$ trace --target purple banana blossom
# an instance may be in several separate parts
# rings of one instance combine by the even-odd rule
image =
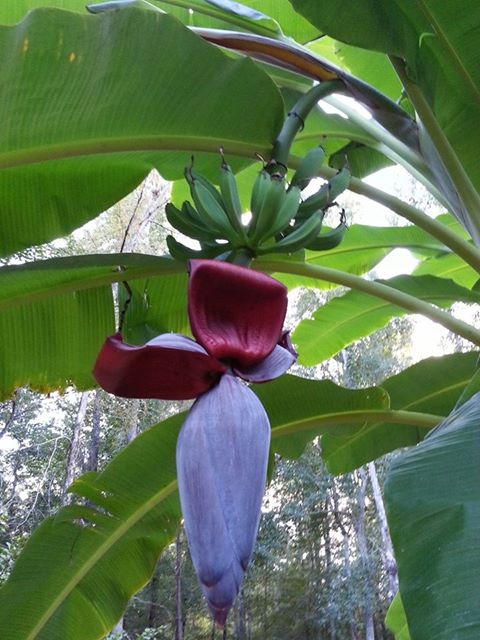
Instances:
[[[188,307],[191,328],[196,341],[178,334],[164,334],[139,347],[125,344],[118,333],[107,339],[96,361],[93,375],[104,389],[121,397],[172,399],[197,398],[190,410],[179,435],[177,446],[177,471],[180,499],[192,561],[215,622],[222,627],[238,592],[252,553],[259,523],[261,503],[265,485],[270,437],[270,427],[267,414],[257,397],[240,378],[248,382],[265,382],[281,375],[294,363],[296,356],[286,333],[282,331],[287,305],[286,288],[268,276],[228,263],[206,260],[193,260],[190,264]]]

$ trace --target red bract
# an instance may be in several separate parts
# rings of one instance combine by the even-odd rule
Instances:
[[[221,374],[232,366],[235,374],[251,382],[264,382],[283,374],[294,361],[295,354],[285,343],[282,331],[287,305],[287,292],[283,285],[269,276],[227,263],[208,260],[193,260],[190,264],[190,276],[188,296],[188,309],[192,331],[197,341],[175,334],[166,334],[157,337],[142,346],[126,345],[118,333],[107,339],[97,359],[93,373],[95,378],[102,388],[121,397],[178,400],[195,398],[216,384]]]
[[[198,396],[212,386],[226,370],[225,366],[206,352],[200,345],[187,337],[175,334],[166,334],[157,337],[140,347],[128,345],[123,342],[121,335],[117,333],[107,339],[98,357],[93,372],[96,379],[106,391],[119,396],[129,398],[154,398],[176,400],[190,399]]]
[[[188,309],[192,331],[197,341],[177,334],[164,334],[139,347],[124,344],[119,333],[107,339],[95,363],[94,376],[105,390],[123,397],[177,399],[197,398],[184,423],[177,444],[177,470],[180,498],[192,560],[215,622],[222,627],[238,591],[254,546],[266,476],[270,432],[268,418],[258,398],[236,376],[250,382],[264,382],[282,375],[293,363],[296,356],[286,333],[282,331],[287,305],[287,293],[283,285],[266,275],[223,262],[196,260],[190,263]]]
[[[189,289],[189,315],[192,332],[198,342],[204,346],[208,353],[220,359],[230,359],[240,366],[250,366],[264,359],[274,348],[280,339],[287,307],[286,289],[282,284],[266,275],[230,264],[206,260],[191,261]]]

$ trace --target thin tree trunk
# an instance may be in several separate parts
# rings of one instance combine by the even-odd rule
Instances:
[[[14,393],[13,397],[10,403],[10,415],[6,419],[4,424],[0,430],[0,439],[6,434],[13,423],[15,421],[18,408],[18,396],[19,390],[17,389]]]
[[[360,555],[365,572],[365,578],[367,585],[367,596],[365,601],[364,614],[365,640],[375,640],[374,623],[370,596],[372,588],[369,566],[369,559],[367,542],[365,528],[365,497],[367,482],[367,475],[364,469],[362,468],[357,472],[360,480],[357,496],[358,504],[357,536],[358,546]]]
[[[89,397],[89,392],[85,392],[81,394],[80,400],[69,449],[66,467],[65,477],[63,491],[63,503],[66,504],[71,501],[71,496],[67,492],[68,488],[72,483],[80,466],[81,446],[80,447],[81,437],[81,433],[85,420]]]
[[[236,640],[245,640],[247,636],[246,629],[245,613],[244,600],[242,590],[237,597],[235,605],[235,610],[234,631]]]
[[[382,541],[382,558],[387,573],[389,586],[388,591],[389,600],[391,601],[398,590],[398,582],[397,567],[388,527],[383,498],[378,479],[374,462],[370,462],[367,466],[375,503]]]
[[[264,574],[263,595],[263,608],[262,615],[263,621],[262,619],[263,625],[263,640],[267,640],[268,636],[268,618],[267,614],[268,602],[268,591],[267,570],[265,566]]]
[[[182,551],[181,528],[180,528],[177,534],[175,544],[175,549],[176,553],[175,558],[175,572],[176,600],[175,632],[175,640],[183,640],[184,636],[184,624],[182,606]]]
[[[330,595],[332,592],[332,548],[330,530],[330,524],[328,518],[329,503],[327,498],[324,509],[326,514],[323,519],[322,524],[322,528],[325,550],[325,585],[327,594],[330,602]],[[335,617],[332,613],[332,609],[328,605],[327,615],[330,640],[336,640],[337,636],[336,629],[336,622]]]
[[[344,570],[345,582],[349,597],[353,599],[351,576],[350,551],[350,542],[349,533],[342,520],[340,515],[339,500],[335,478],[332,478],[332,482],[330,490],[330,494],[332,503],[332,513],[336,524],[342,535],[342,545],[344,560]],[[358,640],[355,617],[353,608],[349,608],[348,613],[349,620],[350,640]]]
[[[157,600],[159,579],[158,570],[158,563],[150,582],[150,593],[148,614],[147,627],[150,628],[155,628],[157,621],[157,617],[158,605]]]
[[[94,396],[94,400],[92,420],[92,427],[88,449],[88,458],[85,470],[88,471],[97,471],[98,467],[99,444],[100,438],[101,406],[100,408],[100,392],[96,391]]]
[[[127,431],[126,436],[127,443],[129,443],[137,436],[138,432],[138,417],[140,406],[140,402],[137,398],[128,402],[128,407],[126,411],[126,418],[125,422]]]

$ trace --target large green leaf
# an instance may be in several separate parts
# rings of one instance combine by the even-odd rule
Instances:
[[[459,397],[466,388],[475,372],[478,356],[477,352],[447,355],[437,358],[428,358],[383,381],[382,386],[390,397],[390,408],[395,410],[421,413],[440,416],[447,416],[455,406]],[[420,442],[434,425],[430,422],[422,426],[414,423],[409,425],[396,424],[388,421],[380,423],[370,423],[362,425],[347,425],[325,434],[322,438],[322,454],[329,470],[333,474],[346,473],[364,464],[398,448],[412,446]]]
[[[342,296],[334,298],[315,312],[313,319],[302,321],[293,335],[293,339],[299,348],[299,361],[306,366],[314,365],[338,353],[342,348],[384,326],[391,318],[404,315],[406,310],[386,301],[361,292],[352,290]],[[442,307],[448,307],[457,301],[478,303],[480,299],[479,294],[458,285],[452,281],[430,276],[398,276],[383,283],[393,288]]]
[[[480,411],[480,397],[478,393],[453,413],[418,446],[395,459],[389,471],[386,486],[386,498],[389,526],[397,560],[400,583],[400,591],[412,637],[424,640],[476,640],[480,635],[480,610],[478,606],[480,553],[478,541],[480,529],[480,440],[479,433]]]
[[[136,279],[142,278],[137,286],[142,290],[142,306],[140,310],[133,304],[124,326],[127,339],[132,338],[140,323],[147,324],[154,334],[170,331],[184,332],[188,327],[186,308],[186,275],[184,266],[168,258],[130,254],[90,255],[54,259],[0,268],[0,398],[8,397],[17,386],[27,385],[40,390],[64,389],[68,384],[76,384],[78,388],[88,388],[94,384],[91,371],[96,355],[106,336],[114,332],[113,303],[110,282],[129,280],[134,290]],[[145,276],[150,276],[148,295],[144,295]]]
[[[91,371],[96,356],[106,336],[114,331],[113,299],[110,286],[63,294],[46,301],[42,300],[0,313],[0,399],[6,399],[18,387],[28,385],[34,389],[46,392],[56,389],[62,389],[71,384],[76,384],[79,389],[89,388],[94,384]]]
[[[77,11],[81,13],[86,13],[85,7],[86,3],[82,0],[3,0],[0,6],[0,24],[12,25],[21,21],[28,12],[34,9],[48,7]]]
[[[129,280],[159,275],[166,276],[185,272],[185,266],[167,257],[124,253],[126,254],[99,254],[83,255],[61,258],[55,258],[16,265],[12,265],[0,268],[0,311],[26,304],[38,300],[44,300],[63,293],[77,291],[124,280]]]
[[[70,488],[75,494],[88,498],[90,506],[65,506],[57,516],[47,519],[31,538],[16,564],[10,579],[0,593],[0,637],[4,640],[91,640],[103,638],[122,614],[130,596],[147,582],[153,570],[160,551],[173,537],[180,514],[176,491],[175,442],[182,419],[181,414],[145,432],[116,457],[101,474],[90,473],[82,477]]]
[[[431,275],[452,280],[463,287],[472,288],[479,278],[479,274],[454,253],[450,253],[430,259],[424,261],[419,264],[414,271],[412,275]]]
[[[299,42],[306,42],[318,37],[318,30],[300,15],[294,11],[288,0],[250,0],[242,3],[245,7],[249,7],[264,14],[263,19],[259,16],[237,15],[233,12],[221,11],[221,0],[217,3],[204,0],[148,0],[150,6],[158,8],[176,17],[186,24],[192,26],[246,30],[273,37],[279,37],[278,24],[280,24],[284,34]],[[85,13],[87,3],[91,6],[108,4],[94,1],[88,3],[83,0],[3,0],[0,7],[0,23],[7,24],[13,24],[21,20],[29,10],[41,7],[48,7],[65,9]],[[137,0],[137,6],[148,5],[141,0]]]
[[[314,0],[292,0],[292,5],[321,31],[334,38],[355,46],[382,52],[406,62],[405,82],[412,83],[413,92],[420,91],[413,101],[450,170],[456,172],[461,164],[476,189],[480,191],[480,167],[478,161],[480,102],[480,68],[478,64],[478,45],[476,35],[480,26],[480,5],[473,0],[464,3],[460,12],[457,3],[431,0],[405,3],[397,2],[379,3],[375,0],[349,0],[341,3],[331,0],[319,3]],[[425,145],[423,150],[432,168],[443,183],[445,191],[453,197],[452,185],[437,159]],[[480,214],[471,206],[468,212],[457,210],[472,234],[480,234]],[[454,178],[462,189],[466,184],[459,173]],[[472,204],[479,201],[473,196]],[[449,144],[454,156],[447,148]]]
[[[28,542],[4,588],[0,592],[0,637],[4,640],[94,640],[104,636],[120,616],[130,596],[148,581],[160,551],[173,537],[179,514],[175,475],[175,443],[184,414],[178,414],[140,435],[100,473],[85,474],[70,488],[76,495],[88,499],[88,504],[64,507],[56,517],[47,519]],[[264,403],[272,424],[272,448],[283,455],[298,456],[308,440],[347,421],[357,423],[388,415],[388,395],[381,389],[346,390],[327,382],[309,381],[287,376],[270,384],[258,385],[254,389]]]
[[[154,12],[132,9],[93,16],[41,8],[28,14],[19,25],[0,28],[0,51],[3,62],[0,71],[0,119],[7,124],[0,145],[0,254],[7,254],[67,233],[87,221],[131,190],[153,166],[168,179],[180,178],[192,152],[196,152],[197,167],[208,172],[210,167],[218,167],[218,150],[221,145],[232,155],[253,157],[254,152],[267,153],[283,119],[283,102],[272,81],[248,59],[235,60],[198,38],[171,17]],[[211,158],[201,153],[212,152]]]
[[[375,417],[385,412],[389,414],[389,399],[384,390],[378,387],[368,389],[356,390],[342,388],[329,381],[315,381],[287,375],[267,384],[251,386],[266,408],[272,427],[272,448],[282,456],[297,457],[303,450],[306,443],[316,436],[339,429],[345,423],[357,425],[375,421]]]

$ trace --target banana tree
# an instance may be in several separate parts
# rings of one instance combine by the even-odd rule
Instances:
[[[19,384],[42,390],[93,387],[92,369],[106,336],[115,335],[116,283],[128,282],[131,297],[147,289],[149,305],[133,316],[124,305],[121,321],[123,336],[132,336],[129,354],[143,353],[153,335],[171,332],[189,335],[186,259],[225,258],[269,274],[289,287],[348,288],[298,327],[293,338],[301,363],[316,364],[403,313],[420,313],[469,341],[471,351],[420,362],[372,389],[352,390],[287,375],[265,385],[252,383],[251,388],[264,407],[271,427],[271,451],[296,457],[310,439],[321,435],[324,460],[334,473],[343,473],[397,448],[412,447],[397,457],[386,484],[389,520],[398,563],[402,608],[395,600],[395,626],[401,638],[478,638],[480,623],[477,602],[480,555],[475,541],[480,525],[478,479],[480,398],[476,359],[480,330],[445,311],[456,301],[479,304],[480,172],[477,159],[480,94],[475,35],[480,23],[480,9],[470,1],[461,15],[453,3],[380,3],[369,0],[342,2],[303,0],[235,3],[228,0],[121,0],[85,7],[79,0],[18,0],[1,3],[0,20],[2,135],[0,139],[0,253],[9,263],[0,269],[0,394],[6,399]],[[28,542],[0,596],[0,636],[6,639],[100,639],[114,626],[130,597],[148,581],[162,548],[171,541],[180,517],[175,464],[176,435],[186,416],[178,414],[135,439],[102,473],[82,475],[70,488],[78,499],[44,522]],[[30,247],[70,233],[131,191],[154,168],[177,185],[167,214],[173,227],[201,241],[195,251],[170,239],[170,256],[123,254],[76,256],[29,262],[17,258]],[[384,205],[411,223],[408,227],[346,226],[340,216],[337,229],[323,229],[321,216],[344,187]],[[437,219],[362,180],[373,171],[391,164],[401,165],[426,187],[445,210]],[[410,249],[420,262],[413,274],[381,281],[368,278],[367,273],[397,246]],[[306,197],[301,188],[314,176],[325,180],[316,195]],[[253,195],[267,184],[275,206],[262,207]],[[183,205],[185,166],[193,203]],[[268,349],[255,360],[237,363],[239,369],[268,359]],[[247,227],[240,214],[249,208],[255,214]]]

